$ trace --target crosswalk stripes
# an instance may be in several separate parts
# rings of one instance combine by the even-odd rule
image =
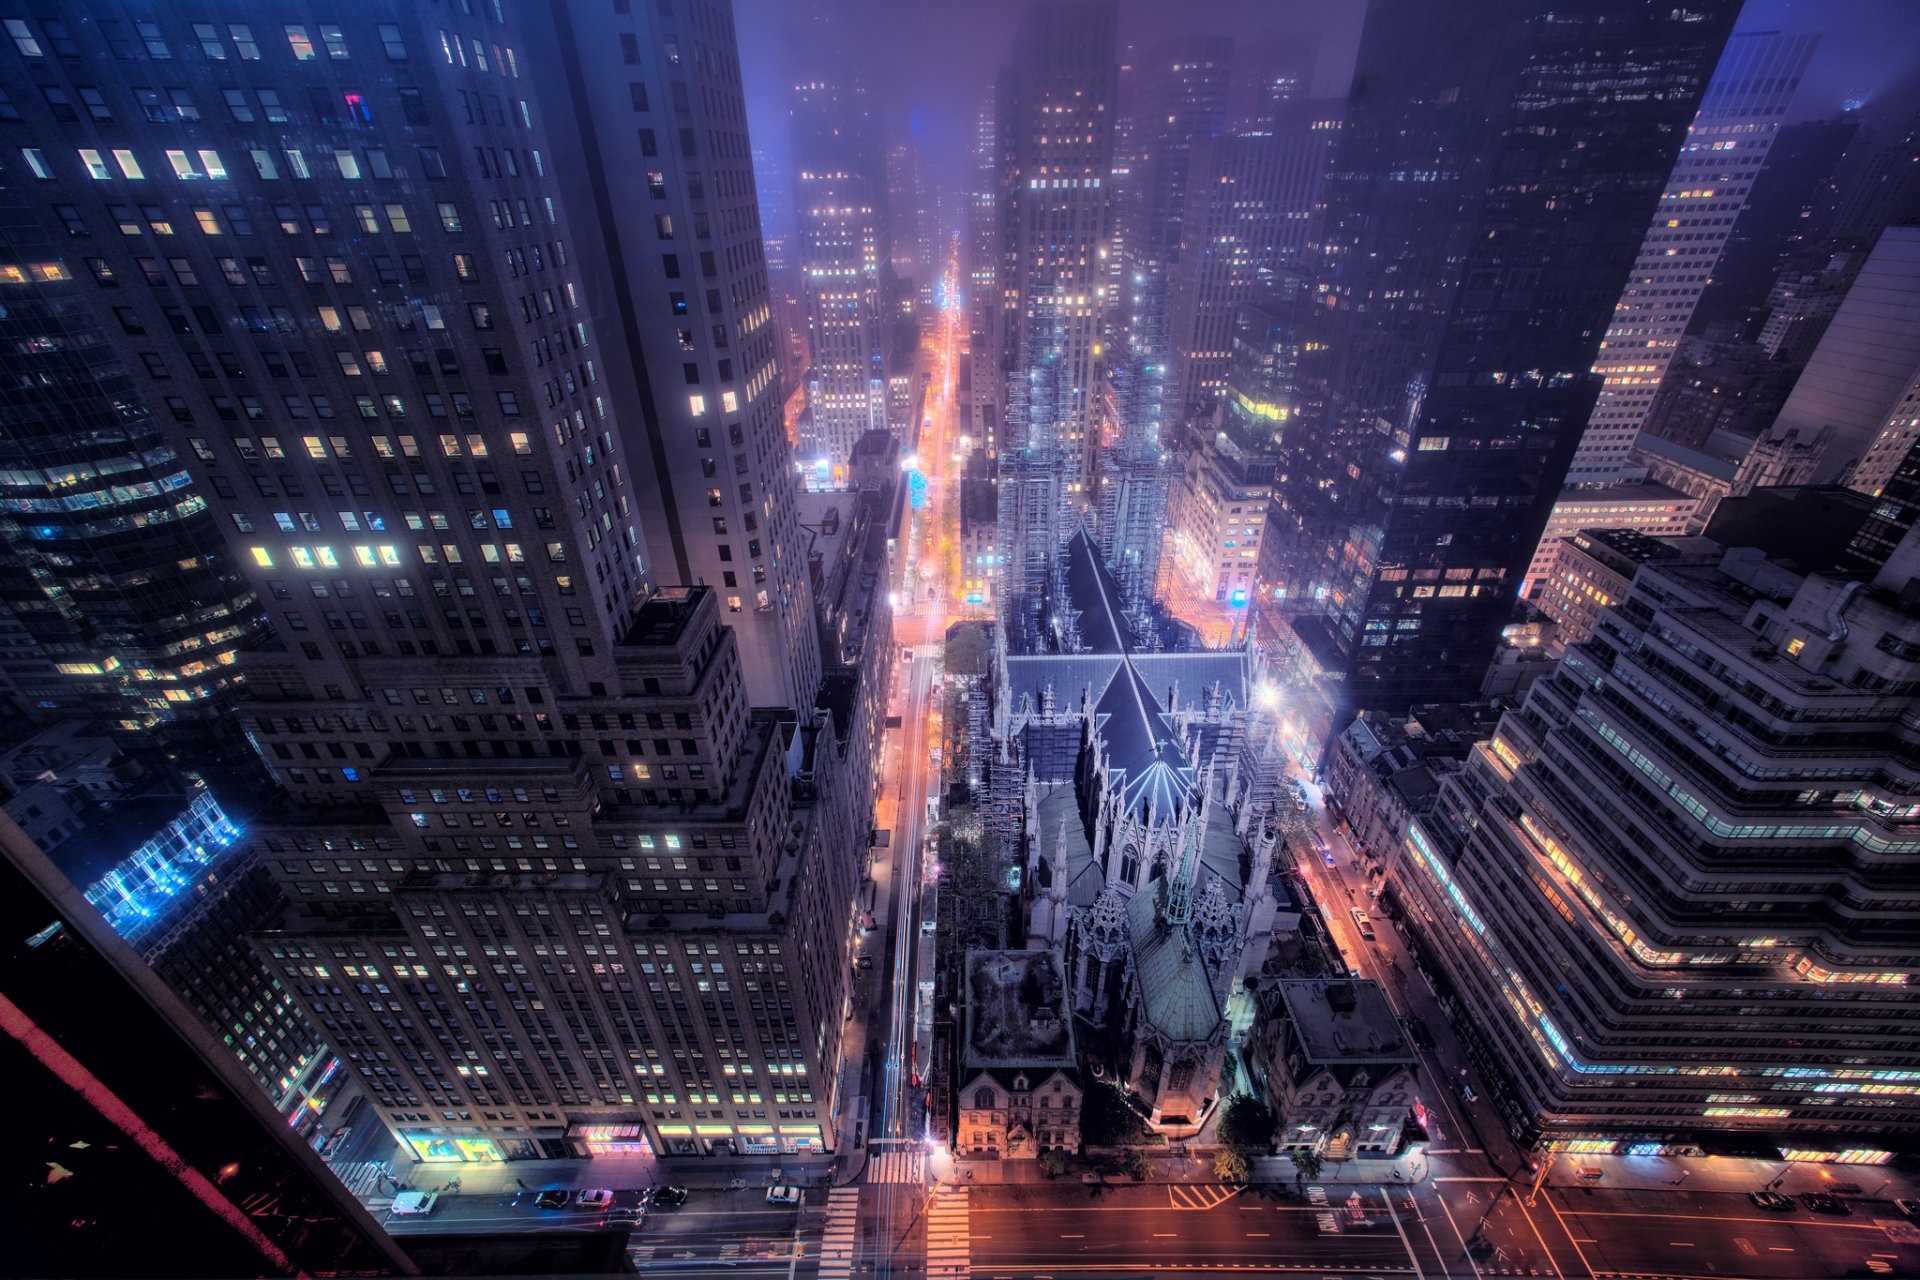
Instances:
[[[827,1202],[827,1216],[822,1238],[818,1271],[819,1280],[845,1280],[852,1272],[858,1245],[858,1219],[859,1189],[856,1185],[832,1189]]]
[[[924,1181],[925,1151],[917,1149],[882,1152],[871,1156],[866,1181],[876,1183],[916,1183]]]
[[[384,1166],[375,1160],[330,1165],[331,1170],[353,1196],[364,1199],[381,1191],[380,1175]]]
[[[942,1186],[936,1189],[927,1216],[927,1280],[965,1280],[970,1270],[969,1205],[967,1188]]]
[[[1177,1210],[1204,1210],[1213,1208],[1238,1194],[1238,1189],[1224,1184],[1192,1184],[1176,1183],[1169,1186],[1170,1207]]]

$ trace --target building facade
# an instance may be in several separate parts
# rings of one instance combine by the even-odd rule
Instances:
[[[965,959],[965,1035],[954,1079],[959,1089],[954,1151],[972,1158],[1032,1159],[1048,1151],[1078,1153],[1083,1090],[1059,953],[1052,951],[971,951]]]
[[[1809,1151],[1895,1144],[1920,1126],[1912,990],[1915,829],[1904,743],[1920,626],[1911,605],[1916,548],[1907,541],[1874,578],[1788,569],[1754,547],[1645,563],[1630,590],[1445,784],[1433,812],[1412,822],[1392,872],[1409,930],[1445,978],[1443,1004],[1494,1081],[1494,1102],[1525,1139],[1695,1147],[1735,1133]]]
[[[801,442],[798,461],[826,488],[836,487],[857,440],[867,431],[887,428],[888,343],[893,328],[886,308],[893,270],[884,203],[885,172],[877,125],[858,92],[836,82],[816,80],[794,86],[792,120],[797,226],[797,265],[804,299],[810,361],[805,380],[810,425]]]
[[[1313,1152],[1329,1160],[1396,1157],[1419,1128],[1416,1052],[1385,994],[1375,982],[1281,979],[1262,995],[1264,1019],[1250,1045],[1249,1066],[1264,1088],[1278,1124],[1275,1143],[1281,1150]]]
[[[1567,482],[1571,486],[1609,485],[1623,479],[1633,445],[1729,237],[1745,206],[1820,37],[1816,34],[1741,33],[1729,39],[1683,143],[1592,367],[1605,381],[1569,468]]]
[[[1541,15],[1527,6],[1491,0],[1467,13],[1408,2],[1372,5],[1363,30],[1356,83],[1330,179],[1320,294],[1306,327],[1301,373],[1311,464],[1298,470],[1292,504],[1307,524],[1282,653],[1307,684],[1318,751],[1356,708],[1399,708],[1419,698],[1470,698],[1493,652],[1599,386],[1588,370],[1735,13],[1731,4],[1665,11],[1599,0]],[[1400,181],[1410,171],[1433,181]]]

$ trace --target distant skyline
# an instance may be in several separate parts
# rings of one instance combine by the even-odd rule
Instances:
[[[836,38],[849,44],[846,57],[865,79],[894,139],[907,136],[918,142],[935,185],[950,188],[964,169],[978,107],[993,76],[1012,56],[1012,34],[1027,0],[969,0],[965,4],[912,0],[735,0],[749,126],[755,145],[788,169],[788,94],[797,77],[819,73]],[[1851,99],[1865,102],[1870,119],[1892,127],[1920,106],[1920,5],[1910,0],[1748,0],[1739,22],[1740,30],[1820,31],[1823,40],[1789,116],[1797,121],[1831,114]],[[1211,0],[1174,7],[1149,0],[1120,0],[1120,46],[1143,50],[1178,34],[1222,32],[1241,40],[1293,31],[1320,37],[1320,60],[1312,92],[1317,96],[1345,97],[1367,5],[1357,0]]]

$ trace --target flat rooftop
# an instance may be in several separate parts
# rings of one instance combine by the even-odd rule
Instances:
[[[1074,1065],[1075,1057],[1061,961],[1056,951],[969,951],[967,962],[965,1067]]]
[[[1278,983],[1280,997],[1308,1060],[1315,1064],[1393,1062],[1413,1062],[1415,1053],[1379,984],[1369,980],[1286,979]]]
[[[636,612],[633,623],[621,641],[622,645],[644,647],[668,647],[674,644],[693,617],[708,589],[704,587],[664,589],[646,601]]]

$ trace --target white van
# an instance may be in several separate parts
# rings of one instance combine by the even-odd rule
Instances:
[[[437,1203],[439,1191],[405,1191],[396,1195],[389,1211],[394,1216],[424,1216],[430,1214]]]

